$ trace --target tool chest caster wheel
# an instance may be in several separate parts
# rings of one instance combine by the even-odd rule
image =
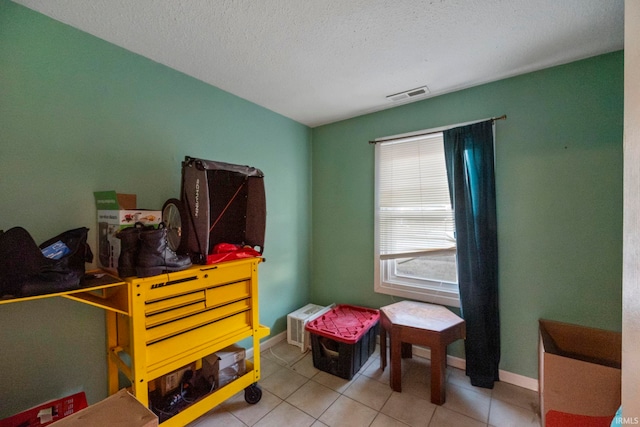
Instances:
[[[250,404],[254,404],[258,403],[261,399],[262,395],[262,391],[257,384],[252,384],[252,385],[245,388],[245,401]]]

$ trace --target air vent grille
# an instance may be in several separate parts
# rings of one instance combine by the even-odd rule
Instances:
[[[429,90],[427,86],[423,86],[418,88],[412,89],[402,92],[395,94],[390,95],[386,97],[389,100],[394,102],[411,99],[411,98],[422,97],[428,94]]]

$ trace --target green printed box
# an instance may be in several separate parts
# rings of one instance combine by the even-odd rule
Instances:
[[[158,225],[162,220],[160,210],[136,209],[136,194],[122,194],[112,190],[94,192],[97,213],[98,231],[98,263],[100,267],[112,273],[117,275],[118,260],[121,248],[120,241],[115,235],[124,228],[130,227],[139,222],[145,225]]]

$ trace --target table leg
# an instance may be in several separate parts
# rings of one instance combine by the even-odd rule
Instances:
[[[393,325],[390,333],[390,365],[391,363],[390,379],[391,389],[397,392],[401,392],[401,353],[402,343],[400,339],[399,334],[395,331]]]
[[[444,346],[439,344],[431,347],[431,402],[438,405],[444,404],[445,400],[445,383],[446,361],[446,345]]]
[[[401,349],[402,358],[412,358],[412,344],[410,343],[404,343],[403,341]]]
[[[384,327],[381,322],[380,327],[380,367],[383,372],[386,367],[387,357],[387,348],[386,344],[387,336],[385,327]]]

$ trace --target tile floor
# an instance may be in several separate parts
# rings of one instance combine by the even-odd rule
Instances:
[[[241,392],[191,423],[188,427],[205,427],[214,426],[237,427],[251,426],[262,427],[335,426],[444,427],[509,426],[518,427],[541,426],[537,415],[538,399],[536,392],[498,381],[493,390],[472,387],[463,371],[448,367],[445,405],[439,406],[430,403],[429,360],[419,357],[403,360],[402,393],[393,392],[389,386],[389,366],[383,373],[380,369],[379,351],[375,352],[357,374],[349,381],[314,368],[311,353],[302,354],[298,347],[290,345],[285,340],[262,352],[261,365],[262,377],[259,383],[263,393],[260,401],[253,405],[247,404]]]

